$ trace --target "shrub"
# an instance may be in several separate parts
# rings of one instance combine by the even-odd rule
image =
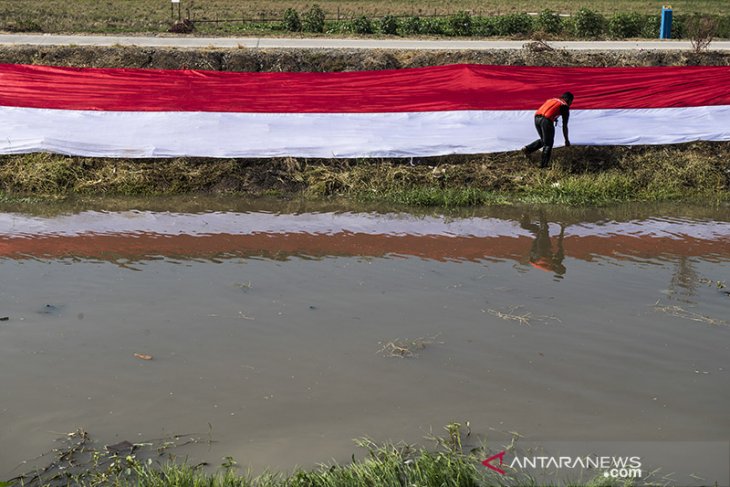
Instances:
[[[544,9],[539,14],[535,22],[535,28],[538,30],[548,34],[559,34],[563,28],[562,18],[556,13],[548,9]]]
[[[718,20],[717,37],[726,39],[730,39],[730,15],[717,16]]]
[[[302,24],[299,15],[295,9],[291,8],[287,8],[284,13],[283,20],[283,27],[286,31],[293,32],[298,32],[302,30]]]
[[[647,38],[658,38],[659,35],[661,19],[659,15],[653,16],[647,16],[644,23],[640,36]],[[673,22],[672,29],[672,36],[676,36],[677,32],[677,28],[681,26],[677,22]]]
[[[337,21],[326,23],[324,32],[327,34],[349,34],[353,32],[353,27],[351,21],[341,20],[343,21]]]
[[[324,32],[325,14],[322,8],[319,5],[315,4],[304,14],[303,25],[303,30],[307,32],[320,33]]]
[[[496,18],[494,17],[473,17],[472,25],[472,29],[473,35],[481,36],[486,37],[493,36],[497,35]]]
[[[637,13],[617,13],[608,21],[608,31],[611,37],[618,38],[628,38],[639,37],[643,35],[644,29],[646,22],[646,17]]]
[[[507,36],[522,34],[531,34],[533,27],[533,22],[531,17],[525,13],[520,13],[518,14],[511,14],[497,17],[495,23],[496,30],[498,35]]]
[[[397,35],[398,27],[398,22],[396,17],[391,15],[387,15],[380,19],[380,31],[385,34],[390,35]]]
[[[562,28],[563,26],[562,32],[567,36],[574,37],[576,32],[575,23],[575,18],[571,16],[562,19]]]
[[[371,34],[374,32],[373,25],[370,19],[366,15],[361,15],[353,20],[352,25],[354,33],[361,34]]]
[[[601,14],[586,8],[580,8],[574,16],[575,26],[575,34],[579,37],[594,38],[599,37],[604,33],[606,20]]]
[[[718,19],[713,17],[708,16],[694,15],[687,21],[686,26],[687,36],[691,43],[692,47],[695,52],[700,52],[707,48],[717,34],[719,23]]]
[[[405,18],[401,25],[401,30],[404,35],[417,35],[422,33],[422,22],[419,16],[412,16]]]
[[[448,17],[448,24],[452,35],[459,36],[472,36],[472,17],[470,13],[465,11],[460,11]]]
[[[444,34],[446,30],[443,19],[435,17],[424,19],[422,23],[422,34],[440,35]]]

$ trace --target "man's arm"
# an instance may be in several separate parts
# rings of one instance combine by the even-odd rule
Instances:
[[[561,115],[563,120],[562,129],[565,142],[565,146],[571,146],[568,132],[568,125],[570,113],[570,110],[568,106],[563,105],[561,108]]]

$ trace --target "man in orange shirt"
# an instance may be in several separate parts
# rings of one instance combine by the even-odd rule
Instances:
[[[574,99],[573,94],[569,92],[565,92],[560,98],[553,98],[549,99],[536,111],[534,120],[536,128],[540,138],[536,140],[522,149],[523,153],[528,156],[542,147],[542,155],[540,167],[544,168],[548,167],[554,142],[555,130],[555,126],[558,117],[563,116],[563,134],[565,141],[565,146],[571,146],[568,135],[568,123],[570,111],[570,107]]]

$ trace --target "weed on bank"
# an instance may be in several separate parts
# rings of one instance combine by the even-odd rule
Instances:
[[[44,469],[22,475],[6,482],[0,482],[0,486],[47,487],[73,486],[92,487],[112,486],[161,487],[359,487],[455,487],[508,486],[515,487],[545,485],[600,487],[627,486],[631,484],[594,474],[583,483],[540,483],[533,477],[513,471],[504,464],[505,474],[500,474],[485,467],[482,462],[489,454],[480,446],[467,452],[462,442],[464,435],[461,424],[454,423],[446,426],[449,436],[437,438],[438,447],[436,451],[401,443],[377,444],[368,439],[356,440],[357,445],[367,450],[365,457],[345,465],[333,463],[310,469],[296,469],[290,473],[267,472],[256,476],[242,472],[234,460],[227,457],[221,467],[213,472],[204,465],[194,466],[184,463],[154,461],[133,448],[123,452],[112,447],[97,451],[88,441],[88,435],[81,431],[75,433],[75,442],[69,448],[56,450],[56,460]]]

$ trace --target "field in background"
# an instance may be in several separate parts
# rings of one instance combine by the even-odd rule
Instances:
[[[468,11],[473,15],[484,16],[537,12],[547,9],[564,14],[571,14],[584,7],[608,16],[618,13],[660,14],[662,2],[635,0],[599,0],[580,2],[569,0],[496,0],[491,1],[467,0],[423,0],[416,2],[412,0],[361,0],[348,2],[335,0],[303,1],[288,0],[252,1],[224,0],[181,0],[181,16],[196,19],[281,19],[287,7],[303,12],[317,2],[324,10],[328,19],[343,18],[347,19],[362,15],[380,17],[388,14],[407,16],[446,16],[461,11]],[[101,2],[97,0],[36,0],[32,1],[0,0],[0,30],[56,32],[162,32],[167,30],[172,17],[178,18],[177,8],[172,13],[170,0],[112,0]],[[676,15],[705,14],[728,14],[728,0],[678,0],[671,2]],[[205,30],[215,33],[215,26]]]

